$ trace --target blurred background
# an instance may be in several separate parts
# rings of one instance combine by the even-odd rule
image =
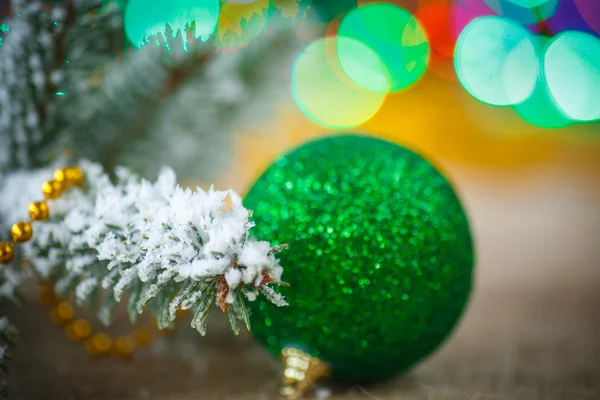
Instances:
[[[86,86],[85,97],[77,97],[79,107],[94,111],[79,112],[67,101],[64,106],[77,129],[63,142],[72,153],[101,161],[106,165],[124,164],[153,179],[161,164],[173,165],[183,184],[232,188],[242,193],[279,155],[311,139],[343,132],[360,132],[400,143],[424,155],[449,173],[471,218],[477,253],[476,285],[472,302],[461,325],[446,346],[409,375],[370,388],[354,387],[320,394],[342,399],[600,399],[600,294],[600,24],[600,2],[596,0],[401,0],[372,2],[367,0],[224,0],[205,31],[214,35],[213,69],[169,96],[161,107],[122,117],[128,122],[117,128],[107,127],[108,117],[99,111],[120,107],[115,75],[124,82],[134,77],[121,71],[137,71],[140,81],[155,79],[143,58],[149,39],[162,30],[154,27],[160,2],[140,8],[131,2],[104,2],[93,10],[94,16],[126,10],[109,57],[94,69],[96,80]],[[20,351],[15,355],[13,388],[16,398],[67,398],[276,399],[277,365],[246,335],[234,339],[215,328],[203,342],[183,329],[131,361],[95,360],[63,338],[61,330],[47,321],[43,307],[35,302],[23,307],[29,312],[11,312],[22,333]],[[139,126],[147,115],[159,115],[159,123],[128,140],[123,127]],[[11,12],[11,1],[0,0],[0,18]],[[98,88],[109,95],[98,105]]]
[[[599,84],[600,47],[596,25],[600,9],[590,1],[460,0],[450,1],[422,0],[379,3],[366,7],[367,2],[314,2],[326,36],[313,42],[292,66],[290,88],[294,102],[259,130],[266,140],[255,141],[257,149],[252,146],[255,137],[240,140],[238,147],[242,157],[232,170],[237,174],[257,164],[263,168],[282,151],[312,137],[342,131],[364,132],[405,144],[444,164],[487,175],[488,179],[502,179],[507,189],[519,186],[525,191],[534,189],[549,167],[573,171],[582,187],[593,192],[597,181],[600,107],[595,94]],[[336,49],[335,37],[342,37]],[[568,88],[551,91],[552,86]],[[526,179],[533,179],[529,184],[521,185]]]

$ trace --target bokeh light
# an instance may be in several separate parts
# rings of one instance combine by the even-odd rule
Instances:
[[[456,81],[456,77],[453,66],[453,58],[456,40],[450,30],[450,26],[449,21],[454,12],[454,8],[450,6],[447,0],[420,0],[415,14],[417,19],[421,24],[427,36],[430,47],[429,65],[429,69],[439,76],[452,81]]]
[[[510,18],[522,24],[527,25],[539,23],[549,18],[555,13],[560,0],[484,0],[487,5],[495,12],[499,15],[508,18]]]
[[[600,0],[574,0],[576,6],[580,14],[587,23],[596,33],[600,34]]]
[[[569,30],[575,30],[584,31],[590,33],[594,33],[594,31],[582,17],[574,1],[572,0],[562,0],[560,3],[554,15],[543,23],[551,33],[556,34]]]
[[[256,3],[261,1],[263,0],[222,0],[223,3],[234,4],[238,4],[236,5],[243,4],[247,4]]]
[[[353,9],[341,20],[340,27],[338,32],[339,36],[352,38],[364,43],[375,51],[387,68],[390,79],[390,92],[399,91],[412,85],[422,76],[426,69],[429,57],[429,46],[424,30],[418,21],[408,12],[392,4],[382,3],[374,3]]]
[[[574,31],[567,31],[555,37],[550,44],[546,52],[544,62],[544,70],[550,94],[555,103],[565,116],[577,121],[592,121],[600,119],[600,40],[590,34]]]
[[[364,58],[373,59],[378,56],[368,46],[357,46],[354,39],[342,37],[325,37],[312,43],[301,53],[293,66],[291,80],[293,96],[299,108],[309,119],[318,124],[329,128],[340,129],[355,127],[370,119],[379,109],[385,100],[386,93],[370,91],[358,85],[344,73],[344,69],[337,57],[338,47],[345,48],[353,47],[354,51],[346,53],[346,63],[350,62],[350,57],[355,57],[355,64],[359,64]]]
[[[541,35],[536,37],[535,44],[536,51],[540,62],[540,67],[538,77],[535,88],[531,96],[523,102],[514,106],[515,111],[519,114],[522,119],[533,125],[544,128],[561,128],[571,124],[571,120],[565,117],[556,107],[549,93],[543,67],[544,61],[543,53],[545,52],[550,38]]]
[[[329,37],[334,37],[338,35],[338,32],[342,16],[341,15],[333,19],[327,24],[324,34],[324,36]]]
[[[494,105],[513,105],[524,101],[532,94],[535,87],[539,68],[539,63],[529,31],[509,20],[497,17],[483,17],[473,20],[464,30],[457,41],[455,57],[455,66],[458,78],[465,89],[474,97],[483,102]]]
[[[330,22],[337,17],[347,12],[357,6],[358,2],[357,0],[313,0],[311,3],[313,9],[317,17],[317,19],[325,23],[329,23]],[[292,0],[286,0],[289,1],[294,1]]]
[[[571,121],[560,113],[557,109],[549,95],[546,83],[541,77],[536,83],[535,89],[530,97],[522,103],[515,106],[516,111],[522,119],[533,125],[544,128],[561,128],[570,125]]]
[[[450,31],[454,38],[457,39],[468,24],[477,18],[487,16],[497,16],[497,14],[484,3],[483,0],[453,0],[452,3],[449,18]]]
[[[235,0],[236,2],[230,1],[221,5],[217,26],[217,33],[215,43],[217,48],[236,49],[246,45],[263,31],[267,24],[269,18],[270,0]]]
[[[448,58],[452,58],[454,53],[455,41],[450,32],[449,25],[449,20],[453,10],[446,0],[431,0],[425,1],[421,0],[419,7],[416,12],[416,16],[427,35],[431,51],[439,54]]]
[[[337,42],[337,56],[344,72],[353,82],[365,89],[376,92],[384,93],[388,93],[390,89],[390,77],[387,68],[380,58],[378,54],[362,42],[348,38],[342,37]]]
[[[124,26],[127,37],[134,46],[139,48],[145,45],[156,35],[161,35],[166,38],[167,26],[171,29],[174,36],[179,32],[185,32],[186,27],[195,23],[194,38],[206,41],[215,30],[219,16],[220,4],[219,0],[155,0],[150,3],[145,0],[129,0],[124,12]],[[183,34],[183,47],[187,50],[186,35]]]

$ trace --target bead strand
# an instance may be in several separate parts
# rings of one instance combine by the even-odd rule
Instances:
[[[45,221],[49,216],[49,209],[45,200],[31,203],[28,208],[30,219],[29,221],[17,222],[11,228],[12,242],[0,242],[0,264],[9,264],[14,258],[15,253],[14,248],[15,244],[27,242],[32,238],[33,232],[31,223],[34,221]],[[45,199],[57,199],[67,189],[72,186],[82,187],[84,183],[83,174],[79,167],[74,166],[61,169],[57,169],[54,174],[54,179],[43,183],[42,190]]]
[[[53,290],[50,282],[46,282],[41,285],[39,294],[41,302],[49,307],[49,318],[54,324],[64,326],[68,339],[74,342],[83,342],[86,350],[91,356],[100,356],[113,355],[123,358],[130,357],[136,348],[147,347],[151,344],[153,339],[159,334],[155,324],[147,327],[136,329],[127,335],[122,335],[113,339],[105,333],[101,332],[93,332],[90,322],[83,318],[76,317],[73,305],[69,302],[60,299]]]
[[[68,338],[72,341],[83,341],[85,347],[89,354],[96,356],[112,354],[122,357],[128,357],[132,355],[136,347],[146,347],[150,345],[157,331],[155,323],[154,330],[145,328],[137,329],[128,335],[118,336],[114,340],[104,332],[93,333],[89,322],[82,318],[75,318],[74,308],[72,304],[59,298],[53,290],[50,282],[44,282],[40,288],[40,300],[50,308],[49,315],[51,321],[58,325],[65,325],[65,331]],[[53,175],[53,180],[45,181],[41,187],[43,195],[46,200],[36,201],[29,204],[28,209],[30,220],[16,223],[11,227],[12,242],[0,242],[0,264],[9,264],[14,258],[15,252],[14,248],[17,243],[23,243],[29,241],[33,235],[32,221],[46,221],[50,215],[47,200],[56,200],[68,189],[73,186],[80,188],[84,186],[84,175],[79,167],[73,166],[62,169],[56,169]]]

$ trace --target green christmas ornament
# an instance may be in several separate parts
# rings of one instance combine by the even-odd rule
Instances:
[[[312,381],[330,370],[334,380],[364,382],[384,379],[406,370],[436,349],[451,332],[465,308],[471,290],[474,255],[468,221],[460,201],[446,177],[422,157],[396,144],[364,136],[344,135],[312,141],[282,156],[256,181],[245,198],[245,206],[254,210],[255,234],[258,238],[288,244],[290,248],[279,254],[285,269],[283,280],[291,285],[278,287],[290,305],[279,309],[261,298],[247,304],[251,314],[252,334],[275,355],[282,355],[289,362],[284,373],[285,386],[282,393],[294,397]]]

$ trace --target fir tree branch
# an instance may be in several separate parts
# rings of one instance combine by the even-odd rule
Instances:
[[[193,46],[189,51],[189,56],[181,57],[178,61],[166,64],[166,74],[163,85],[158,87],[155,95],[151,95],[139,118],[130,122],[130,127],[127,135],[120,135],[117,140],[114,146],[122,151],[131,148],[133,144],[144,138],[150,131],[154,120],[144,116],[156,115],[160,108],[166,98],[180,90],[183,86],[189,82],[195,72],[211,61],[214,57],[215,53],[207,50],[207,45],[194,41],[192,33],[195,29],[195,23],[193,23],[184,34],[181,30],[175,37],[169,25],[164,36],[167,38],[172,38],[170,48],[174,47],[182,42],[182,35],[186,34],[189,43]],[[105,166],[111,168],[119,162],[120,152],[107,152],[99,161]],[[156,38],[161,42],[163,51],[166,44],[164,38]]]
[[[232,191],[193,191],[176,186],[174,172],[163,169],[157,182],[153,184],[124,169],[116,169],[116,182],[112,182],[97,163],[81,162],[87,181],[85,190],[71,190],[57,200],[49,202],[51,220],[34,224],[34,238],[27,248],[26,257],[41,276],[55,281],[55,289],[62,295],[75,294],[81,304],[100,290],[105,292],[104,298],[97,305],[100,319],[108,325],[114,307],[124,296],[128,296],[130,317],[133,321],[147,307],[156,315],[159,327],[163,329],[172,323],[178,309],[193,309],[192,324],[201,334],[205,334],[207,314],[212,304],[216,304],[224,311],[237,316],[247,324],[248,318],[241,294],[252,300],[260,291],[278,306],[286,305],[285,300],[266,287],[280,282],[282,270],[274,254],[282,248],[249,239],[248,234],[253,225],[238,195]]]
[[[12,349],[17,338],[17,329],[9,322],[8,317],[0,315],[0,397],[7,396],[5,385],[5,376],[9,374],[9,369],[7,363],[10,359],[10,350]],[[4,303],[10,303],[14,304],[18,303],[18,298],[17,289],[23,280],[23,274],[19,271],[17,262],[13,262],[6,265],[0,265],[0,306]]]
[[[174,39],[168,34],[170,52],[167,58],[164,50],[151,43],[139,50],[129,52],[126,56],[108,65],[99,84],[89,96],[78,96],[69,111],[70,118],[67,130],[75,157],[100,160],[105,168],[111,169],[118,164],[126,165],[146,177],[156,176],[160,165],[168,164],[185,180],[192,179],[210,181],[230,163],[235,134],[241,131],[251,131],[275,111],[288,89],[285,74],[303,45],[291,28],[264,32],[247,46],[237,51],[216,52],[212,39],[204,43],[193,42],[186,53],[178,42],[180,36]],[[150,151],[154,157],[147,156]]]
[[[74,105],[81,92],[82,83],[91,75],[90,63],[103,64],[113,55],[114,39],[104,34],[120,28],[120,13],[111,12],[99,17],[100,27],[92,29],[87,11],[90,2],[74,0],[48,1],[15,1],[15,7],[18,13],[5,21],[10,30],[2,34],[2,45],[0,49],[0,136],[3,145],[0,149],[0,168],[3,172],[25,168],[36,168],[46,165],[58,156],[66,143],[65,134],[72,118],[73,109],[65,105],[65,98],[71,97]],[[111,51],[107,52],[97,43],[106,43],[109,37]]]
[[[3,145],[0,149],[0,166],[3,171],[42,165],[47,162],[50,152],[45,145],[55,137],[55,133],[50,133],[52,124],[48,119],[49,109],[45,105],[48,101],[46,87],[46,75],[52,68],[53,41],[52,36],[58,28],[54,23],[60,24],[62,14],[59,9],[49,10],[37,2],[23,6],[22,15],[9,18],[6,22],[10,29],[4,37],[3,45],[0,49],[0,110],[0,133]]]
[[[52,76],[53,72],[61,70],[65,63],[67,54],[66,41],[67,34],[74,24],[76,19],[76,12],[74,2],[73,0],[67,0],[64,9],[64,16],[61,28],[54,38],[54,49],[51,69],[46,72],[45,86],[46,90],[46,94],[49,98],[56,93],[58,87],[57,82],[53,81]],[[43,120],[45,118],[46,110],[45,111],[46,104],[41,104],[42,111],[40,113],[40,119]]]
[[[13,326],[5,315],[0,318],[0,396],[6,397],[7,393],[5,387],[6,381],[2,378],[9,373],[7,363],[10,359],[9,349],[14,346],[14,344],[18,332],[14,326]]]

